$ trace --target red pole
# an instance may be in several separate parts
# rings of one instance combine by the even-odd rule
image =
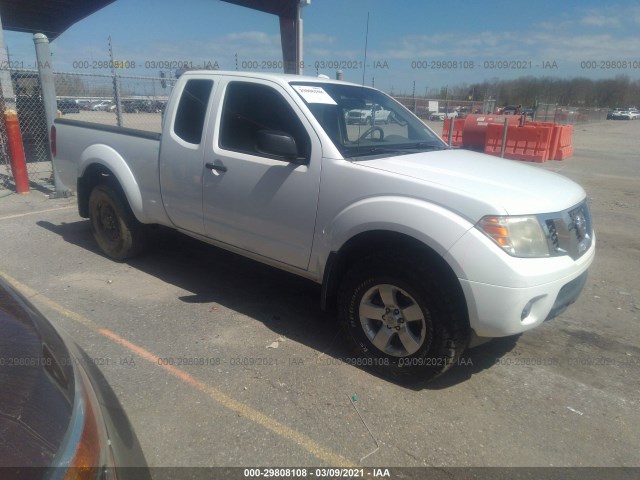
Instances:
[[[29,183],[21,134],[17,114],[15,110],[5,110],[4,117],[8,140],[8,144],[11,168],[16,188],[16,192],[22,194],[29,194]]]

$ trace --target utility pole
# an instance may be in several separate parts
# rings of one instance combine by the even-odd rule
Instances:
[[[54,120],[57,116],[57,100],[55,90],[55,83],[52,66],[50,44],[47,36],[37,32],[33,37],[40,82],[40,90],[46,119],[47,129],[47,137],[50,143],[50,133]],[[61,181],[57,173],[55,162],[52,161],[52,170],[53,174],[55,191],[49,198],[59,198],[69,196],[69,190]],[[49,150],[49,158],[53,161]]]

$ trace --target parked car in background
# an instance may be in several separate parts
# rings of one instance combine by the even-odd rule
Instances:
[[[415,114],[420,118],[424,118],[428,119],[433,112],[434,114],[434,111],[432,111],[427,108],[420,108],[416,110]],[[411,109],[408,107],[407,107],[407,108]]]
[[[508,105],[508,106],[503,107],[500,109],[498,109],[497,113],[504,115],[513,115],[517,113],[520,107],[512,105]]]
[[[167,100],[157,100],[153,102],[155,103],[154,104],[157,112],[164,114],[167,104]]]
[[[611,119],[616,120],[624,119],[623,118],[623,114],[624,110],[620,108],[615,108],[611,113]]]
[[[76,113],[80,113],[80,107],[75,100],[65,99],[57,100],[57,107],[59,111],[63,114]]]
[[[618,109],[613,111],[611,115],[611,119],[618,120],[631,120],[640,119],[640,112],[628,109]],[[607,117],[609,118],[609,114]]]
[[[535,108],[525,108],[521,109],[521,114],[525,114],[528,119],[533,119],[535,114]]]
[[[117,398],[96,366],[99,360],[89,358],[85,352],[55,329],[53,325],[27,300],[0,277],[0,380],[0,468],[3,478],[55,479],[70,478],[78,480],[113,479],[124,480],[133,478],[146,480],[150,478],[144,457],[136,436]]]
[[[76,102],[76,103],[81,110],[88,110],[90,107],[92,102],[90,100],[82,99],[78,99],[74,101]]]
[[[353,109],[348,111],[346,115],[346,120],[347,124],[360,124],[362,125],[367,124],[372,125],[375,123],[387,123],[391,120],[390,116],[391,112],[382,108],[380,105],[366,105],[361,109]]]
[[[153,104],[156,112],[164,114],[164,112],[167,107],[167,101],[165,100],[154,100]]]
[[[460,118],[465,118],[471,113],[472,113],[470,107],[462,107],[458,110],[457,111],[457,117]]]
[[[450,110],[447,112],[443,111],[439,112],[435,112],[429,115],[429,120],[438,120],[442,121],[446,118],[454,118],[458,117],[458,112],[455,110]]]
[[[109,111],[114,104],[111,100],[104,100],[106,101],[101,101],[95,102],[91,105],[90,110],[95,111]]]
[[[138,113],[140,112],[155,113],[160,111],[156,102],[151,100],[137,99],[133,99],[131,100],[122,100],[122,107],[125,113]]]

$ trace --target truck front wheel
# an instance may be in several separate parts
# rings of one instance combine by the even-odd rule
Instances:
[[[468,344],[469,330],[459,302],[438,271],[427,262],[422,263],[401,258],[387,258],[371,257],[361,261],[348,271],[342,283],[338,296],[338,313],[341,324],[356,352],[362,359],[360,363],[393,377],[414,377],[421,380],[432,379],[443,373],[458,362],[460,356]]]
[[[137,221],[127,204],[123,201],[121,196],[112,188],[106,185],[98,185],[92,190],[89,200],[89,209],[90,219],[93,235],[102,251],[112,259],[121,261],[134,256],[141,252],[145,244],[145,237],[144,226]]]

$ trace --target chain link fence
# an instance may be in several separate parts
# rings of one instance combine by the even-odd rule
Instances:
[[[12,187],[13,183],[13,180],[10,167],[7,143],[7,135],[5,121],[3,116],[0,120],[0,192],[4,189],[8,189]],[[0,101],[1,113],[3,113],[6,107],[5,106],[4,101]]]
[[[0,194],[4,194],[2,190],[10,187],[12,183],[12,177],[10,169],[7,143],[8,141],[6,127],[4,120],[4,113],[7,107],[5,101],[13,102],[15,96],[10,77],[8,57],[4,49],[0,49],[0,60],[2,61],[0,67]]]
[[[485,113],[483,110],[484,106],[484,102],[474,101],[432,99],[425,97],[394,96],[394,99],[403,105],[419,117],[423,119],[429,119],[430,115],[437,113],[443,113],[456,111],[463,116],[470,113]],[[436,112],[436,104],[438,109]]]
[[[115,126],[120,126],[156,132],[161,132],[161,123],[167,100],[175,80],[166,78],[78,73],[54,73],[54,78],[59,117]],[[49,139],[38,71],[32,70],[14,70],[0,72],[0,81],[9,79],[13,95],[5,99],[1,110],[11,109],[17,111],[29,179],[32,186],[52,191],[52,169],[49,151]],[[11,190],[13,183],[7,144],[6,127],[3,116],[0,120],[0,187]]]
[[[539,103],[535,111],[535,121],[542,121],[573,125],[578,124],[591,123],[605,121],[607,117],[608,108],[592,108],[568,106],[560,106],[557,104]]]
[[[14,189],[13,177],[10,164],[7,130],[4,118],[4,111],[13,110],[18,112],[18,120],[27,167],[30,182],[37,186],[41,186],[46,189],[52,181],[52,171],[49,153],[48,138],[43,104],[41,100],[38,71],[25,71],[1,70],[0,79],[3,83],[2,88],[3,93],[0,123],[0,186],[9,189]],[[10,87],[6,88],[3,82],[10,82]],[[11,96],[5,96],[7,91],[11,92]]]
[[[42,100],[40,81],[38,71],[32,70],[15,70],[10,72],[10,76],[15,94],[15,109],[18,114],[18,121],[22,138],[28,176],[31,184],[51,191],[53,180],[49,149],[49,142],[44,104]]]
[[[494,101],[482,102],[474,101],[431,99],[423,97],[394,96],[395,99],[421,118],[428,119],[432,114],[436,113],[435,108],[436,104],[440,113],[456,111],[460,117],[470,113],[494,113],[497,108]],[[561,106],[555,103],[539,103],[536,108],[527,110],[533,110],[533,118],[537,121],[555,122],[561,124],[578,124],[600,122],[606,120],[608,108],[594,108],[567,106]]]
[[[103,124],[120,126],[156,132],[160,132],[162,116],[170,93],[174,83],[172,79],[152,77],[114,75],[65,73],[54,73],[59,112],[63,118],[67,118]]]
[[[11,83],[10,90],[13,96],[3,98],[2,115],[0,122],[0,137],[2,141],[2,147],[0,151],[0,186],[14,190],[15,186],[11,169],[6,126],[4,116],[5,110],[13,110],[17,112],[18,122],[25,156],[27,173],[32,187],[47,192],[53,192],[53,174],[49,150],[49,143],[44,105],[42,100],[39,73],[35,70],[3,70],[0,74],[0,79]]]

